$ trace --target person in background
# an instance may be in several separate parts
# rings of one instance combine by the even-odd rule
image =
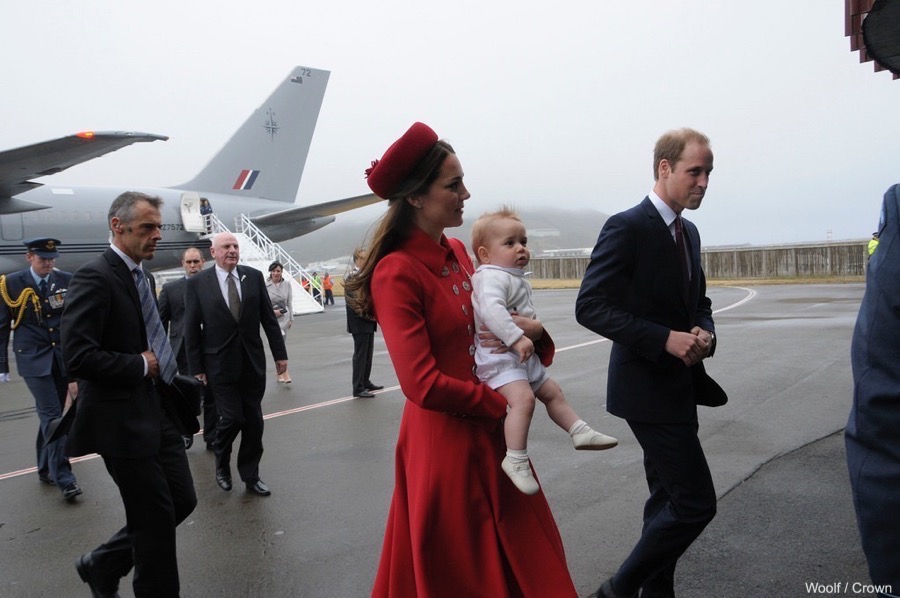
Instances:
[[[374,338],[377,328],[377,324],[374,319],[359,315],[351,306],[353,293],[346,289],[345,294],[346,300],[347,330],[352,336],[354,344],[354,351],[352,361],[352,380],[353,396],[359,398],[371,398],[375,396],[372,391],[383,389],[383,386],[372,383],[370,379],[374,352]],[[354,250],[352,270],[344,277],[345,283],[358,273],[359,269],[365,258],[366,254],[365,250],[359,247]]]
[[[39,422],[36,441],[38,478],[43,483],[57,486],[65,500],[72,501],[82,493],[65,452],[66,435],[48,443],[48,428],[53,420],[60,418],[64,410],[70,406],[78,391],[77,383],[69,381],[62,353],[61,336],[61,319],[72,274],[54,268],[61,243],[58,239],[44,237],[25,241],[28,268],[0,277],[0,381],[9,381],[8,347],[11,330],[17,369],[33,397]]]
[[[581,325],[613,341],[608,368],[607,411],[625,419],[643,450],[645,472],[650,494],[645,504],[642,535],[615,575],[603,582],[596,595],[602,598],[629,597],[639,594],[644,598],[674,597],[674,577],[677,560],[716,515],[716,492],[698,433],[697,404],[708,404],[704,389],[715,384],[706,374],[701,361],[713,355],[716,345],[710,298],[706,294],[706,281],[700,258],[701,243],[697,226],[682,218],[682,212],[699,208],[706,192],[714,159],[707,136],[688,128],[666,133],[656,142],[653,165],[655,185],[639,205],[609,218],[604,224],[586,270],[576,302],[576,319]]]
[[[190,247],[184,251],[182,258],[182,265],[184,272],[184,276],[163,285],[158,298],[160,317],[164,329],[168,332],[169,340],[176,357],[179,373],[188,375],[188,366],[184,342],[184,291],[187,279],[203,269],[204,260],[201,252],[198,248]],[[212,393],[205,392],[203,399],[204,425],[203,433],[207,448],[211,448],[212,438],[215,431],[215,423],[217,419]],[[193,435],[183,435],[186,450],[193,446]]]
[[[133,588],[135,597],[177,597],[180,589],[176,543],[176,526],[194,510],[197,500],[182,438],[163,402],[163,386],[172,382],[177,372],[175,357],[159,318],[153,278],[142,266],[144,260],[152,260],[161,237],[161,198],[137,192],[124,192],[113,201],[107,217],[112,233],[111,247],[75,272],[71,281],[62,320],[62,342],[69,375],[79,380],[80,394],[66,449],[71,457],[98,452],[121,494],[127,523],[105,543],[78,558],[75,568],[94,596],[118,596],[119,581],[134,567]]]
[[[207,234],[211,234],[213,232],[212,221],[211,215],[213,214],[213,209],[208,199],[204,197],[200,199],[200,213],[203,217],[206,228]]]
[[[311,286],[314,300],[321,304],[323,300],[322,299],[322,287],[321,278],[315,270],[312,274],[312,282]]]
[[[376,225],[367,256],[358,273],[345,284],[353,295],[352,306],[360,315],[376,317],[406,400],[401,419],[395,459],[395,484],[380,560],[372,592],[373,597],[444,596],[506,596],[575,597],[576,593],[567,565],[561,538],[544,494],[524,495],[496,466],[506,453],[502,424],[507,408],[506,398],[478,380],[474,373],[474,318],[471,296],[472,263],[462,242],[445,237],[444,230],[462,225],[464,202],[471,196],[463,182],[463,169],[451,146],[426,125],[417,122],[367,170],[369,188],[389,202],[387,212]],[[538,346],[538,355],[551,356],[554,346],[538,320],[517,317],[516,322]]]
[[[845,431],[846,458],[860,537],[873,585],[881,589],[878,596],[891,597],[900,596],[900,503],[900,364],[900,237],[900,185],[894,185],[884,194],[878,235],[879,245],[869,261],[866,274],[866,286],[853,333],[851,347],[851,361],[854,384],[852,406]]]
[[[868,243],[867,248],[868,255],[870,258],[877,248],[879,244],[879,232],[872,233],[872,237]]]
[[[334,283],[330,274],[327,270],[322,280],[322,282],[324,293],[324,305],[335,305],[334,299],[333,288]]]
[[[476,359],[478,378],[502,394],[507,399],[510,408],[504,423],[507,452],[500,466],[520,491],[530,495],[536,493],[539,487],[531,468],[527,452],[527,439],[537,397],[545,406],[552,421],[569,434],[576,450],[603,450],[616,447],[618,440],[594,430],[577,415],[557,382],[550,377],[534,350],[534,344],[514,322],[511,314],[536,319],[530,284],[524,271],[530,260],[525,227],[513,209],[504,206],[499,211],[483,214],[472,226],[472,247],[478,266],[472,278],[476,328],[482,330],[484,325],[510,349],[498,354],[493,346],[486,346],[476,334]]]
[[[266,286],[273,309],[275,315],[281,330],[282,336],[285,338],[293,323],[293,312],[292,308],[293,302],[292,288],[289,280],[283,277],[283,265],[277,261],[273,261],[268,268],[269,275],[266,281]],[[277,382],[287,384],[293,382],[286,368],[283,373],[277,375]]]

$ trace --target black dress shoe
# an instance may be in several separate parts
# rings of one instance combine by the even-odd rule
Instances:
[[[354,397],[359,398],[374,398],[375,396],[374,394],[368,391],[364,391],[360,392],[354,393]]]
[[[225,468],[220,468],[216,470],[216,481],[220,488],[225,491],[232,491],[232,480],[231,475],[229,470]]]
[[[258,481],[252,483],[248,482],[246,485],[248,492],[261,496],[268,496],[272,493],[269,488],[265,483],[260,480],[256,480]]]
[[[103,583],[97,578],[101,576],[94,565],[91,552],[83,555],[76,560],[75,567],[81,579],[88,584],[91,590],[93,598],[119,598],[118,589],[118,580],[112,583]]]
[[[48,475],[44,474],[39,474],[39,481],[42,483],[50,485],[56,485],[55,481]]]
[[[366,390],[370,391],[381,390],[385,387],[381,385],[369,384],[366,386]]]
[[[609,578],[602,584],[595,594],[591,595],[600,598],[623,598],[622,595],[615,593],[612,584],[612,578]],[[637,594],[635,593],[629,598],[636,598]]]
[[[76,482],[72,482],[62,489],[62,494],[64,499],[68,501],[72,501],[78,496],[82,494],[82,490]]]

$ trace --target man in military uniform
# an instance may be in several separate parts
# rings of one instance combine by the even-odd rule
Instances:
[[[10,333],[14,330],[13,345],[17,368],[34,398],[40,423],[36,443],[38,476],[41,482],[57,485],[66,500],[71,501],[82,493],[65,455],[65,435],[47,444],[48,427],[52,420],[61,417],[64,407],[69,405],[77,393],[77,385],[68,381],[62,356],[59,326],[71,274],[54,269],[60,241],[52,238],[40,238],[26,241],[28,268],[0,278],[0,380],[9,380],[8,348]]]

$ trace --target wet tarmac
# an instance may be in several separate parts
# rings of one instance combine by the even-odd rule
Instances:
[[[725,597],[870,596],[864,585],[869,583],[852,510],[841,435],[852,400],[849,345],[863,284],[711,287],[719,347],[706,368],[729,393],[729,404],[716,409],[700,408],[700,434],[720,497],[718,516],[680,561],[675,587],[679,597]],[[249,495],[239,486],[227,494],[215,484],[213,458],[199,438],[188,454],[200,503],[195,511],[179,528],[178,545],[183,597],[273,596],[320,597],[368,596],[377,564],[393,480],[393,451],[403,398],[379,334],[372,380],[387,387],[371,400],[350,397],[351,337],[347,334],[342,299],[324,313],[298,318],[288,338],[292,385],[278,385],[272,369],[263,408],[267,415],[261,476],[273,491],[268,499]],[[642,504],[647,494],[639,448],[624,421],[605,414],[604,399],[609,343],[577,325],[572,317],[576,290],[536,291],[537,311],[559,348],[551,371],[580,415],[597,429],[620,438],[620,447],[599,453],[575,452],[565,435],[539,410],[534,417],[529,450],[563,537],[572,576],[581,595],[588,595],[619,566],[640,534]],[[73,504],[64,503],[57,489],[39,483],[34,468],[34,439],[38,421],[26,386],[13,370],[14,381],[0,386],[0,596],[90,596],[74,569],[74,558],[105,540],[125,522],[118,493],[99,458],[82,459],[72,466],[85,493]],[[128,576],[120,588],[122,597],[133,596]]]

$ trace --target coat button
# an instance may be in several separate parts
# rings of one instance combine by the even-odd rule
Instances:
[[[444,266],[442,269],[441,275],[445,277],[449,276],[449,270],[447,266]]]
[[[455,283],[452,287],[452,290],[455,295],[459,295],[460,293],[459,288]]]
[[[470,345],[469,349],[469,353],[470,355],[474,355],[476,351],[476,349],[474,345]]]

